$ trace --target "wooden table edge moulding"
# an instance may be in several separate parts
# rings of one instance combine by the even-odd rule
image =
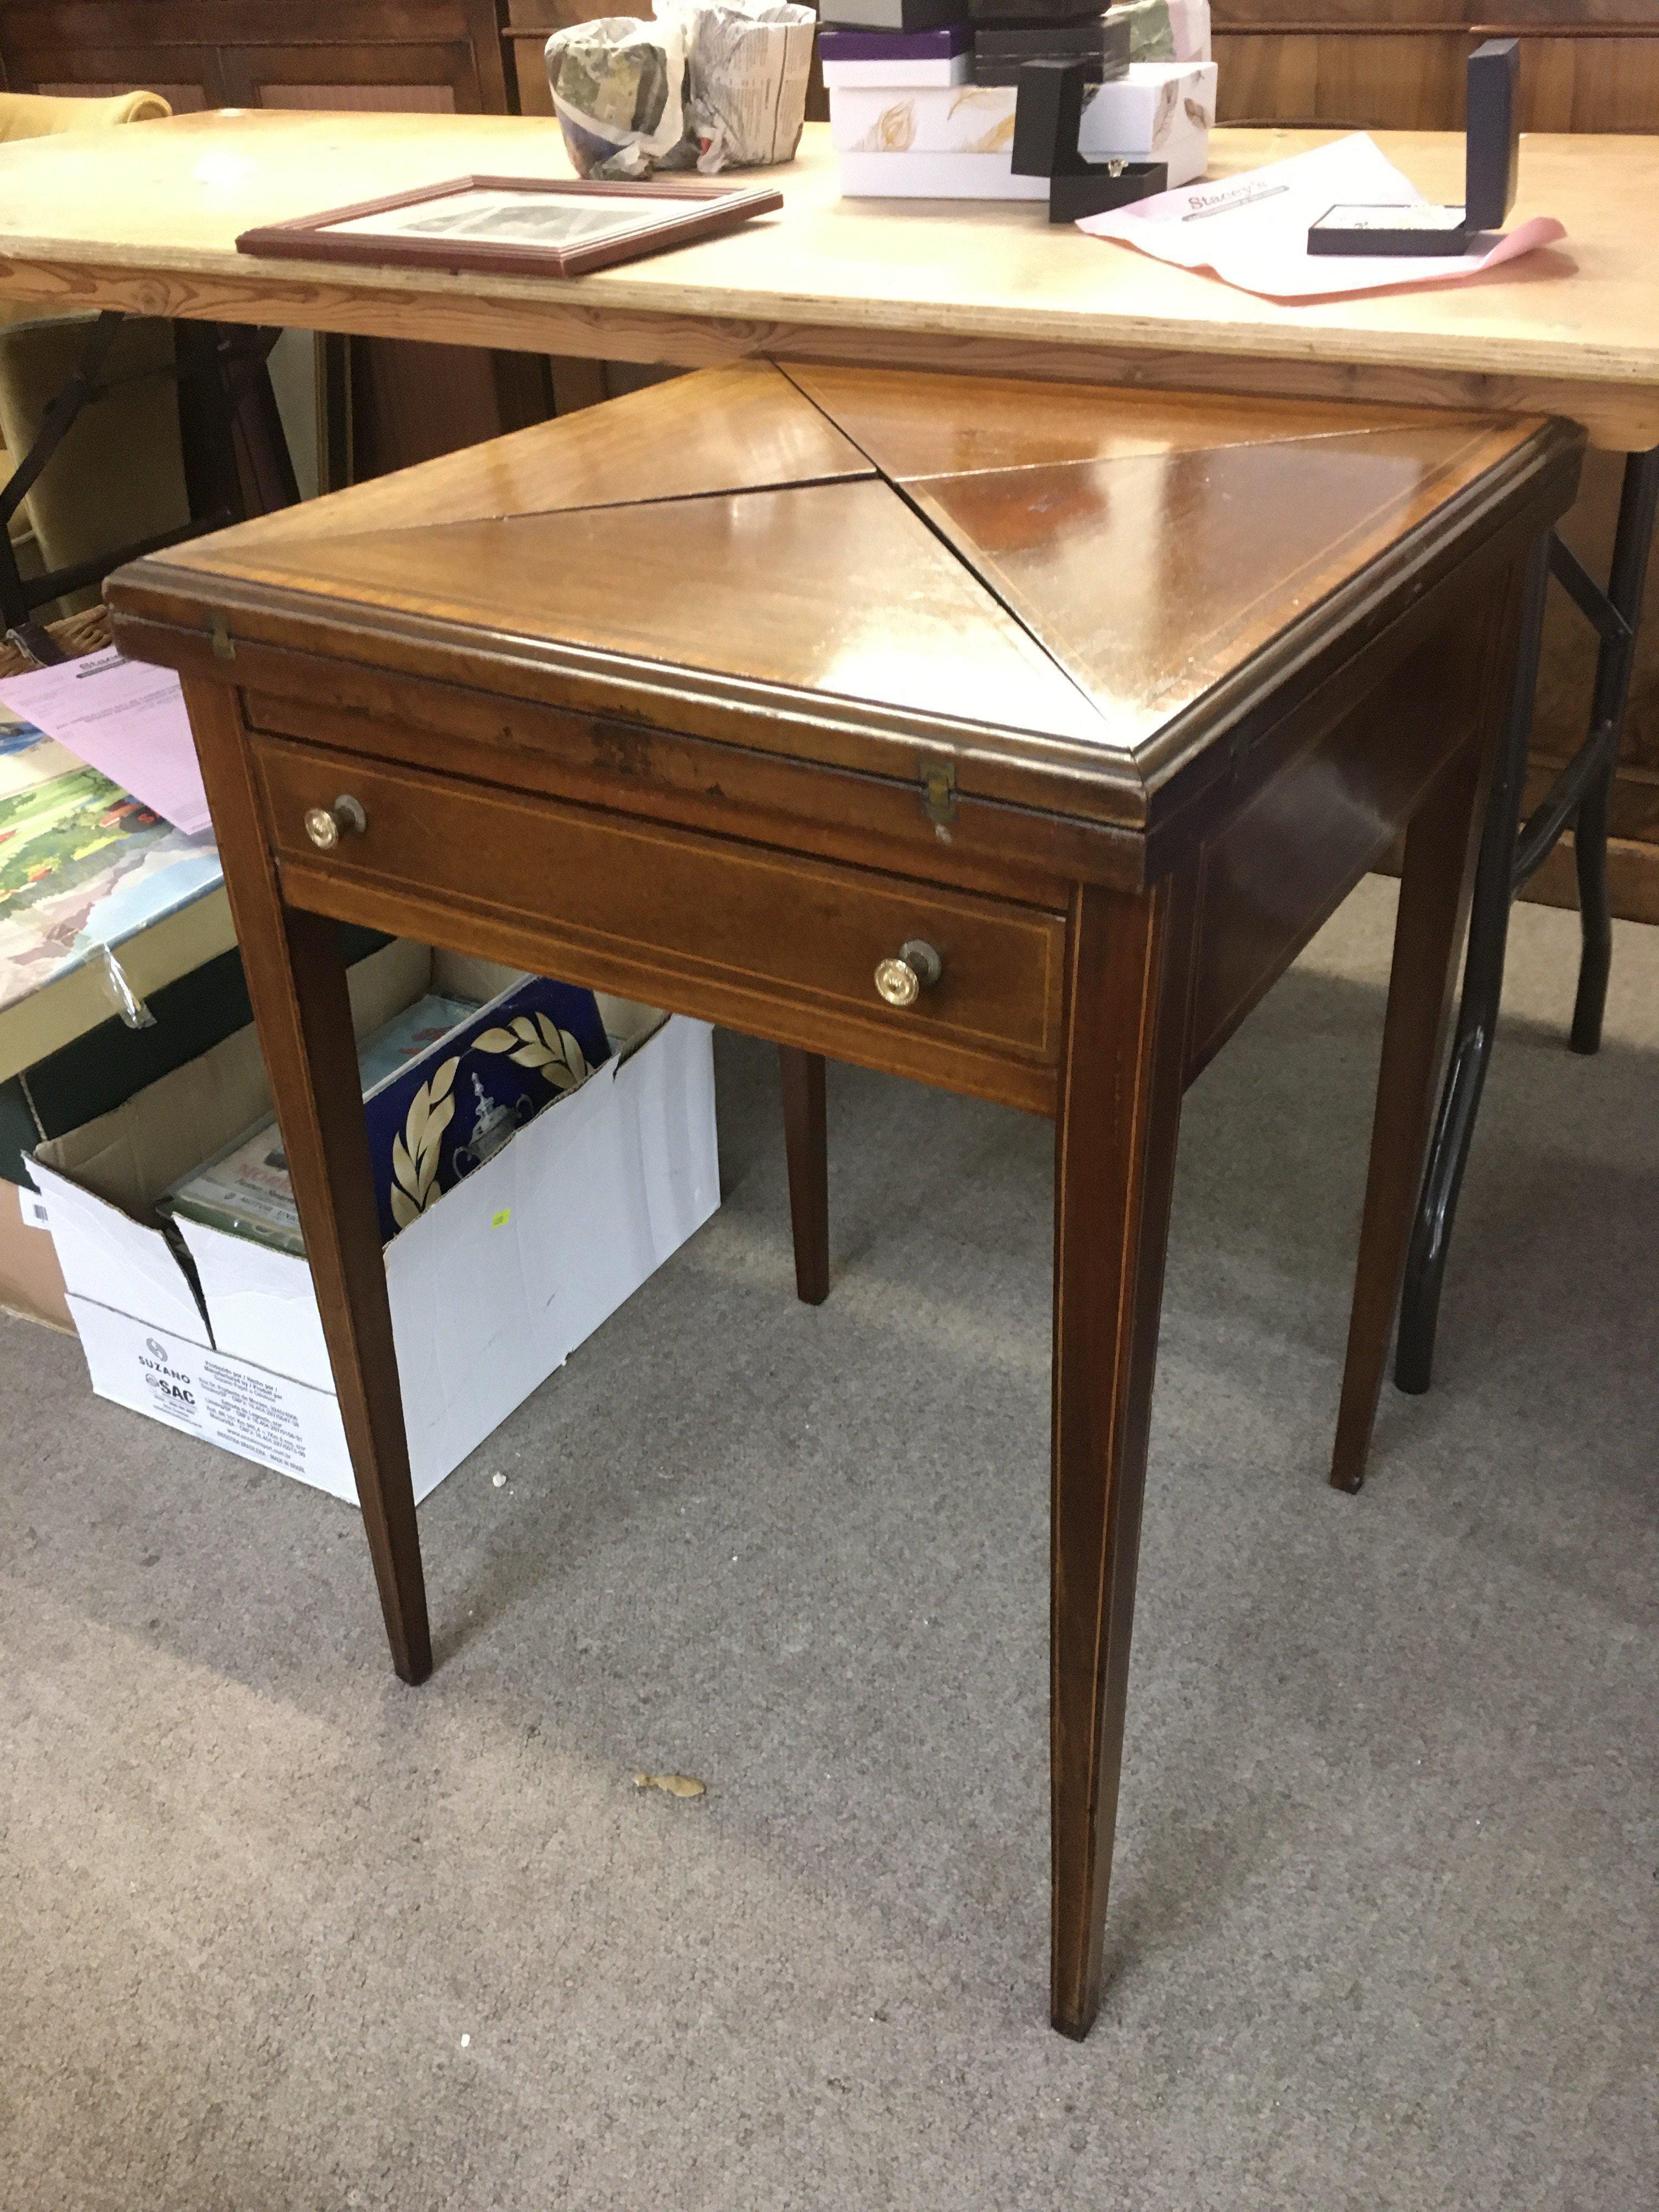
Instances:
[[[1167,1222],[1182,1091],[1400,830],[1406,854],[1334,1467],[1357,1481],[1375,1412],[1431,1114],[1484,797],[1506,720],[1517,629],[1550,526],[1574,496],[1583,434],[1565,424],[1282,407],[1243,423],[1236,404],[756,362],[676,382],[134,563],[108,586],[119,645],[183,676],[318,1293],[397,1672],[418,1683],[433,1661],[386,1284],[336,923],[362,921],[742,1028],[784,1046],[801,1285],[822,1278],[822,1054],[1052,1115],[1056,1125],[1051,1509],[1052,2020],[1080,2037],[1097,2009]]]

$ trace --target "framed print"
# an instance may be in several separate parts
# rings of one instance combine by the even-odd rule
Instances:
[[[559,276],[573,276],[724,232],[784,204],[779,190],[670,179],[635,182],[468,176],[244,232],[236,239],[237,250],[254,255]]]

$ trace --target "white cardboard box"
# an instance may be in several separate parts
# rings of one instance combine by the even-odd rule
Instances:
[[[1218,71],[1214,62],[1132,64],[1124,78],[1098,87],[1085,102],[1079,137],[1079,152],[1092,159],[1115,157],[1164,161],[1168,166],[1170,189],[1203,177],[1207,162],[1207,136],[1215,121]]]
[[[897,60],[821,61],[822,76],[826,88],[896,88],[952,87],[968,84],[971,76],[972,52],[966,48],[955,55]]]
[[[543,1112],[385,1248],[416,1498],[423,1498],[713,1213],[720,1204],[710,1029],[674,1016]],[[180,1172],[234,1138],[270,1106],[256,1040],[250,1028],[85,1128],[40,1147],[32,1163],[96,1392],[355,1504],[356,1491],[307,1261],[201,1224],[182,1222],[201,1295],[147,1210]],[[362,1035],[432,986],[488,996],[508,972],[394,945],[352,971],[354,1019]],[[638,1029],[658,1018],[619,1000],[601,1000],[607,1027]]]
[[[965,85],[945,87],[833,86],[829,97],[832,143],[842,153],[892,157],[903,154],[1000,155],[1006,164],[1012,149],[1018,88]]]
[[[841,191],[843,198],[960,199],[1015,199],[1046,203],[1049,193],[1048,179],[1012,174],[1010,149],[999,152],[841,152],[838,166]]]
[[[965,86],[954,88],[833,88],[830,95],[831,137],[839,152],[842,196],[1047,198],[1047,179],[1016,176],[1010,167],[1018,88]],[[1208,134],[1215,115],[1217,68],[1213,63],[1133,64],[1124,78],[1094,88],[1084,105],[1079,149],[1085,157],[1161,161],[1168,165],[1170,188],[1201,178],[1207,164]]]

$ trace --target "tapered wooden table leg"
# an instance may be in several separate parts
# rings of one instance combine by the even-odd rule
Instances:
[[[1140,1518],[1168,1222],[1185,1066],[1195,913],[1191,877],[1182,876],[1139,896],[1084,889],[1073,912],[1066,1055],[1057,1121],[1053,1389],[1051,1700],[1054,2026],[1076,2039],[1086,2034],[1097,2009],[1124,1723]]]
[[[311,1267],[396,1673],[410,1684],[424,1680],[433,1669],[426,1598],[382,1249],[345,973],[334,922],[286,906],[260,827],[245,753],[235,734],[236,695],[216,684],[191,684],[186,695],[230,892],[236,929]]]
[[[1483,742],[1477,738],[1447,766],[1412,821],[1406,842],[1354,1295],[1330,1481],[1350,1493],[1360,1489],[1403,1279],[1450,1018],[1455,968],[1471,899],[1486,781]]]
[[[825,1062],[821,1055],[788,1046],[779,1046],[797,1288],[801,1301],[814,1304],[823,1303],[829,1291],[829,1242],[825,1079]]]

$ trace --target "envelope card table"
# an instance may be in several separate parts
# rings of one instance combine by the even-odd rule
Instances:
[[[1340,1468],[1363,1462],[1406,1250],[1484,788],[1504,723],[1524,584],[1576,486],[1582,434],[1557,422],[1144,393],[757,361],[724,367],[151,556],[109,585],[118,642],[183,675],[319,1298],[397,1671],[419,1681],[432,1657],[391,1328],[336,924],[351,921],[477,952],[735,1026],[787,1047],[803,1286],[822,1273],[819,1162],[801,1155],[817,1108],[811,1055],[830,1054],[1053,1117],[1056,1128],[1052,1468],[1053,2019],[1080,2036],[1097,2010],[1168,1211],[1182,1091],[1357,880],[1403,830],[1405,866],[1336,1451]]]

